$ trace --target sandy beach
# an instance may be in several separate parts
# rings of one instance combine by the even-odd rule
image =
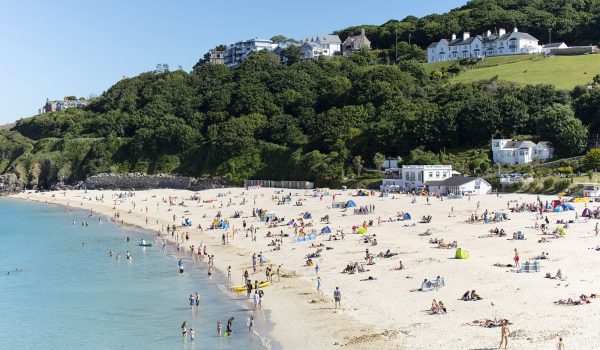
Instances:
[[[600,292],[600,251],[593,250],[600,242],[594,231],[597,220],[581,218],[585,203],[572,203],[574,211],[543,213],[548,217],[550,233],[558,226],[557,220],[573,220],[563,238],[542,235],[542,231],[534,228],[537,213],[529,211],[512,213],[507,207],[536,202],[536,195],[508,194],[467,197],[458,199],[415,197],[401,195],[356,197],[356,190],[330,190],[322,197],[313,191],[229,188],[196,192],[176,190],[135,191],[135,197],[118,201],[116,191],[77,191],[34,193],[30,191],[12,197],[86,209],[112,217],[118,212],[125,225],[135,225],[156,232],[167,225],[177,224],[179,233],[189,233],[190,240],[181,245],[185,248],[202,242],[215,257],[216,268],[225,274],[231,265],[233,285],[241,284],[243,271],[247,269],[252,273],[252,253],[264,253],[266,263],[252,280],[264,280],[264,267],[282,265],[283,272],[297,277],[283,278],[265,289],[265,306],[275,327],[269,335],[285,349],[364,349],[368,348],[395,349],[496,349],[500,341],[500,327],[489,328],[468,324],[478,320],[508,319],[510,323],[509,349],[554,349],[560,336],[570,349],[590,349],[600,341],[600,334],[597,330],[600,300],[596,299],[585,305],[555,305],[556,301]],[[326,225],[333,231],[309,241],[293,243],[296,229],[286,224],[293,219],[297,222],[307,211],[313,218],[304,220],[307,235],[314,229],[318,234]],[[498,267],[493,264],[512,264],[516,248],[522,264],[546,251],[550,259],[540,261],[540,272],[517,273],[510,267]],[[265,210],[285,219],[279,226],[271,228],[252,215],[253,208]],[[481,216],[487,209],[489,213],[505,212],[509,219],[501,222],[467,222],[471,215]],[[439,248],[429,240],[438,238],[449,244],[454,241],[471,255],[468,259],[455,259],[455,249]],[[420,288],[424,279],[434,280],[438,275],[444,278],[445,286],[428,292],[410,291]],[[307,255],[315,252],[322,249],[315,262],[319,267],[323,295],[316,292],[317,276],[314,266],[306,266]],[[229,230],[208,229],[219,210],[230,223]],[[278,237],[266,237],[268,233],[287,234],[279,251],[268,245]],[[442,300],[448,312],[440,314],[431,314],[432,299]],[[258,227],[256,242],[244,234],[243,220],[250,226]],[[361,273],[342,273],[347,265],[357,262],[367,270]],[[484,299],[476,301],[460,301],[464,292],[474,290]],[[336,311],[333,301],[334,287],[339,287],[342,294],[342,307]],[[332,208],[333,194],[336,202],[354,201],[358,207],[350,208]],[[368,225],[365,235],[352,234],[352,226]],[[362,206],[375,207],[373,212],[356,215],[354,209]],[[490,230],[497,227],[508,234],[503,237],[490,235]],[[397,221],[399,212],[410,212],[411,220]],[[543,278],[548,273],[554,276],[560,268],[563,280]],[[525,235],[526,240],[511,240],[517,230]],[[365,259],[367,249],[375,256],[370,266]],[[291,203],[278,204],[282,197],[291,193]],[[388,258],[376,256],[389,250],[398,254]],[[192,227],[180,227],[185,217],[193,222]],[[222,245],[221,237],[229,232],[229,245]],[[557,196],[540,196],[542,202],[556,200]],[[431,223],[418,223],[426,215],[432,215]],[[329,225],[319,219],[329,214]],[[241,218],[232,218],[236,211],[242,211]],[[395,270],[401,260],[405,269]],[[376,235],[365,244],[366,235]],[[164,238],[174,239],[164,231]],[[538,243],[543,236],[548,243]]]

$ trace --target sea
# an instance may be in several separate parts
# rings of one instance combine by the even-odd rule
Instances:
[[[151,242],[155,239],[152,233],[138,229],[122,229],[107,218],[95,215],[90,217],[88,211],[67,209],[60,206],[0,198],[0,349],[277,349],[277,345],[266,337],[271,328],[266,311],[253,312],[253,305],[246,300],[245,295],[237,295],[228,291],[226,277],[218,273],[208,278],[207,265],[185,261],[185,273],[179,276],[177,262],[179,257],[172,247],[165,249],[159,244],[146,248],[139,247],[138,243],[142,237]],[[228,337],[217,337],[217,322],[221,321],[224,331],[229,317],[234,317],[233,334]],[[195,340],[182,337],[180,328],[184,320],[195,332]],[[200,309],[189,309],[189,295],[196,292],[201,294]],[[248,332],[247,322],[251,314],[255,319],[255,332]],[[120,260],[109,256],[110,249],[121,256]],[[132,261],[125,259],[127,250],[132,254]]]

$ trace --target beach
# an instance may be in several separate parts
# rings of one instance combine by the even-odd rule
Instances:
[[[250,280],[264,280],[264,268],[281,266],[284,276],[265,289],[264,306],[274,327],[268,336],[283,348],[335,349],[341,347],[348,349],[383,348],[388,349],[495,349],[500,341],[500,327],[489,328],[473,325],[474,320],[508,319],[510,323],[509,348],[518,349],[552,348],[561,336],[569,348],[586,349],[600,341],[596,328],[600,307],[594,298],[588,305],[555,305],[556,300],[571,298],[577,300],[581,294],[600,293],[600,272],[596,267],[600,260],[600,251],[593,250],[600,242],[594,231],[597,220],[580,217],[584,207],[595,208],[595,203],[571,203],[576,210],[544,213],[549,218],[549,232],[558,227],[557,220],[573,220],[563,238],[549,238],[547,243],[539,243],[542,231],[534,228],[537,213],[529,211],[512,213],[507,207],[537,202],[536,195],[508,194],[465,197],[460,199],[415,197],[401,194],[358,196],[356,190],[327,190],[321,193],[305,190],[223,188],[198,192],[175,190],[136,191],[134,196],[123,199],[116,198],[122,191],[76,191],[35,193],[31,191],[12,196],[16,198],[89,210],[112,217],[118,212],[123,223],[157,232],[168,225],[178,225],[177,233],[188,233],[190,240],[181,244],[183,250],[192,245],[206,244],[209,255],[214,254],[216,268],[225,275],[229,265],[232,269],[232,286],[241,284],[243,270],[252,271],[252,254],[263,252],[266,262]],[[517,273],[510,267],[498,267],[493,264],[513,264],[514,249],[518,249],[521,264],[547,251],[550,259],[542,260],[539,272]],[[287,223],[293,219],[297,224],[307,211],[312,219],[303,219],[306,238],[313,229],[317,232],[316,239],[293,243],[296,229]],[[253,209],[262,209],[278,218],[285,218],[279,226],[270,228],[253,215]],[[445,249],[429,242],[436,237],[449,244],[456,240],[459,247],[469,252],[469,259],[455,259],[456,248]],[[508,219],[501,222],[467,222],[471,215],[481,217],[486,210],[490,213],[504,212]],[[424,279],[435,280],[438,275],[444,278],[445,286],[429,291],[410,291],[420,288]],[[314,266],[306,266],[307,254],[316,253],[320,248],[319,257],[313,260],[319,267],[322,294],[317,292],[317,273]],[[209,228],[219,210],[229,223],[228,230]],[[434,315],[429,312],[433,299],[442,300],[448,312]],[[350,263],[360,263],[366,271],[361,273],[341,273]],[[484,299],[476,301],[460,300],[465,291],[475,290]],[[278,237],[266,237],[269,231],[274,235],[284,232],[280,251],[268,245]],[[243,220],[250,226],[257,227],[256,242],[244,234]],[[336,310],[333,301],[333,292],[338,286],[342,295],[341,308]],[[357,207],[332,208],[334,194],[338,203],[354,201]],[[366,222],[366,234],[352,234],[352,226],[361,227]],[[496,227],[505,231],[507,236],[490,235],[490,230]],[[563,280],[543,278],[548,273],[554,276],[560,268]],[[513,233],[521,230],[526,240],[512,240]],[[339,230],[344,233],[344,240],[330,240]],[[376,256],[389,250],[398,254],[387,258]],[[374,255],[370,266],[365,259],[366,249]],[[558,196],[540,196],[542,202],[557,200]],[[399,220],[399,213],[410,213],[411,220]],[[186,217],[194,223],[189,227],[180,227]],[[291,193],[291,201],[281,205],[282,197]],[[228,245],[222,245],[222,235],[229,232]],[[420,223],[421,217],[432,216],[430,223]],[[172,236],[163,231],[160,237],[172,240]],[[366,213],[354,213],[360,207],[367,207]],[[319,234],[326,225],[332,233]],[[376,235],[364,244],[365,236]],[[405,268],[396,270],[401,260]],[[241,213],[240,218],[233,218],[236,211]],[[330,222],[321,221],[328,214]]]

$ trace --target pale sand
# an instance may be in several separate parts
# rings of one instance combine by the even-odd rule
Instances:
[[[329,191],[338,195],[337,201],[353,200],[359,205],[375,204],[375,214],[354,215],[352,210],[330,209],[332,197],[312,197],[313,191],[283,190],[294,195],[293,200],[305,199],[303,206],[279,205],[272,198],[277,189],[248,190],[233,188],[199,192],[202,200],[217,200],[213,205],[185,200],[185,207],[162,204],[162,197],[175,196],[186,200],[194,192],[173,190],[137,191],[133,200],[138,205],[132,214],[127,213],[132,207],[130,200],[116,206],[125,223],[145,227],[146,214],[150,217],[147,228],[156,231],[162,224],[173,223],[172,216],[177,215],[177,225],[181,224],[184,215],[205,229],[203,234],[198,229],[180,228],[178,232],[189,232],[192,238],[188,244],[208,243],[209,253],[216,255],[216,267],[223,272],[231,264],[233,271],[233,285],[240,284],[243,269],[251,269],[251,255],[262,251],[271,265],[283,264],[285,271],[296,271],[301,278],[286,278],[265,289],[265,305],[275,326],[270,336],[286,349],[327,349],[340,347],[352,349],[497,349],[500,329],[465,326],[470,321],[486,318],[507,318],[511,321],[509,349],[553,349],[560,335],[569,349],[590,349],[600,342],[599,321],[600,299],[593,299],[591,304],[580,306],[559,306],[552,303],[559,299],[576,298],[581,294],[600,293],[600,252],[588,249],[600,244],[600,237],[595,237],[593,231],[596,220],[571,225],[567,237],[547,243],[538,243],[540,231],[533,230],[535,213],[508,213],[511,220],[491,225],[465,223],[480,201],[482,213],[484,209],[507,212],[507,201],[534,202],[537,197],[528,195],[492,195],[452,200],[431,198],[428,206],[422,196],[413,205],[410,197],[403,195],[392,197],[352,197],[355,191]],[[320,217],[329,213],[333,234],[339,226],[345,230],[347,240],[326,242],[328,236],[319,236],[315,241],[294,243],[287,237],[281,251],[273,251],[266,245],[272,238],[264,238],[267,231],[293,234],[293,228],[281,227],[270,229],[251,216],[253,207],[275,211],[278,217],[299,218],[302,212],[309,211],[318,232],[325,225],[319,222]],[[36,194],[29,192],[14,197],[90,209],[113,217],[112,191],[68,191]],[[229,246],[222,246],[220,240],[223,230],[207,230],[218,209],[228,218],[241,209],[248,225],[260,226],[257,243],[239,233]],[[493,267],[494,263],[512,263],[514,247],[519,250],[522,263],[544,251],[550,253],[550,261],[542,261],[541,272],[528,274],[508,272],[509,268]],[[340,273],[349,261],[364,262],[365,248],[375,253],[389,249],[400,254],[390,259],[376,258],[369,272],[349,275]],[[318,261],[324,296],[317,295],[315,269],[304,266],[306,255],[317,250],[309,245],[314,242],[324,244],[334,250],[324,250]],[[455,240],[472,255],[467,261],[454,259],[454,249],[437,249],[427,241],[436,237],[451,242]],[[375,220],[368,233],[377,235],[378,246],[360,243],[360,236],[349,234],[352,225],[360,225],[365,220]],[[447,286],[432,292],[409,292],[419,287],[424,278],[433,279],[439,275],[444,277]],[[395,217],[398,211],[411,212],[412,221],[377,224],[377,218]],[[444,302],[449,312],[444,315],[430,315],[426,312],[434,298]],[[510,237],[477,238],[494,227],[504,228]],[[467,302],[458,300],[466,290],[475,289],[484,300]],[[553,229],[558,218],[574,219],[575,211],[547,214]],[[335,311],[331,295],[337,285],[342,292],[342,311]],[[544,279],[546,271],[554,275],[560,267],[567,281]],[[523,241],[508,240],[516,230],[522,230],[528,239]],[[418,224],[419,219],[428,213],[434,217],[430,224]],[[229,219],[233,228],[242,229],[242,219]],[[102,195],[106,198],[104,202],[84,199]],[[573,203],[579,215],[584,207],[584,203]],[[433,236],[422,237],[417,235],[429,228]],[[394,271],[401,259],[407,270]],[[216,198],[219,192],[232,193],[226,197]],[[243,191],[248,204],[240,206]],[[556,200],[556,196],[542,196],[542,200]],[[376,281],[361,281],[369,276],[377,277]],[[450,207],[454,207],[454,217],[449,217]],[[256,279],[264,279],[264,273],[259,273]],[[226,207],[230,197],[234,205]],[[413,228],[403,225],[417,223]]]

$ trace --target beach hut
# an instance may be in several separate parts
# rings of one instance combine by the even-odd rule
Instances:
[[[359,227],[357,231],[359,233],[357,234],[361,234],[363,235],[367,233],[367,228],[363,226]]]
[[[459,248],[456,250],[455,257],[457,259],[468,259],[470,255],[469,252],[461,248]]]
[[[582,213],[581,216],[584,217],[588,217],[588,218],[592,216],[591,211],[589,208],[585,208]]]
[[[329,226],[325,226],[321,231],[322,234],[331,233],[331,228],[330,230]]]
[[[411,215],[408,213],[404,213],[403,218],[403,220],[411,220]]]
[[[355,207],[357,206],[356,203],[352,200],[350,200],[346,202],[345,207],[349,208],[351,207]]]

